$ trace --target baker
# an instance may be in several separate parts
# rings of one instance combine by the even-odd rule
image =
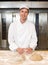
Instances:
[[[20,18],[17,19],[17,21],[11,23],[9,27],[8,33],[8,37],[9,49],[12,51],[16,51],[21,54],[25,52],[29,54],[32,53],[33,49],[34,51],[37,45],[37,37],[36,33],[35,26],[32,22],[28,21],[29,9],[29,7],[25,5],[24,5],[20,7],[19,10],[19,14]]]

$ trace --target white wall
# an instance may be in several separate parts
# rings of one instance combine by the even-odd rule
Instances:
[[[7,2],[0,2],[0,8],[18,8],[24,4],[28,5],[30,9],[31,8],[48,8],[48,2],[44,2],[40,1],[41,2],[37,1],[36,3],[36,1],[32,2],[34,1],[28,1],[30,2],[26,1],[27,2],[23,1],[25,2],[19,1],[21,2],[12,1],[14,2],[9,1]]]

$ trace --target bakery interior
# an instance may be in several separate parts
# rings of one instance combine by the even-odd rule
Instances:
[[[28,2],[23,1],[25,2],[20,2],[16,1],[18,2],[0,2],[0,49],[3,50],[1,49],[5,50],[3,49],[8,50],[9,49],[8,44],[8,38],[7,40],[8,36],[8,30],[10,23],[14,22],[16,19],[17,14],[18,15],[20,5],[23,4],[28,4],[30,8],[30,11],[28,19],[32,21],[30,22],[33,22],[35,24],[38,38],[38,43],[37,41],[38,45],[36,49],[39,50],[48,50],[48,2],[37,2],[33,1],[35,2],[29,1],[30,2],[26,1]]]
[[[47,1],[44,2],[44,1],[41,1],[39,2],[39,1],[28,1],[28,0],[25,1],[13,1],[13,2],[12,1],[8,1],[8,2],[6,1],[5,2],[0,2],[0,51],[2,51],[2,52],[0,52],[0,53],[6,53],[6,54],[9,52],[12,54],[13,52],[12,52],[9,50],[9,44],[8,44],[8,29],[10,24],[16,20],[16,17],[18,15],[18,12],[19,12],[19,8],[21,6],[21,4],[28,4],[30,11],[28,18],[29,20],[31,20],[31,22],[35,24],[36,27],[37,37],[38,37],[37,47],[36,48],[35,51],[41,52],[42,53],[42,51],[45,51],[45,52],[43,52],[44,53],[46,54],[48,53],[48,2]],[[12,64],[10,64],[10,65],[17,65],[12,63]],[[27,64],[21,64],[21,65],[27,65]],[[48,65],[48,63],[46,61],[47,65]],[[28,65],[32,65],[32,64],[28,64]],[[48,61],[48,58],[47,58],[47,61]],[[3,64],[0,64],[3,65]],[[45,52],[46,52],[46,53]],[[7,65],[7,64],[6,65]],[[8,64],[9,65],[9,64]],[[18,64],[19,65],[19,64]],[[34,64],[35,65],[35,64]],[[38,65],[38,64],[37,65]],[[45,65],[45,64],[44,65]]]

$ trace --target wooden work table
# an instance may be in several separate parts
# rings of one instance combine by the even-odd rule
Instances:
[[[15,52],[7,50],[0,50],[0,65],[48,65],[48,50],[44,51],[39,51],[41,50],[35,51],[33,51],[42,55],[44,59],[41,61],[31,61],[28,59],[29,60],[26,59],[23,63],[19,64],[17,64],[15,60],[16,60],[15,56],[16,58],[16,53],[18,52]],[[28,55],[27,54],[27,56],[28,56]],[[10,59],[10,60],[9,61],[9,59]]]

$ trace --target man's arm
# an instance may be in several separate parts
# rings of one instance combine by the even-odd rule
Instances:
[[[15,44],[14,37],[14,32],[13,23],[11,24],[10,25],[8,32],[8,37],[9,49],[13,51],[17,51],[15,50],[19,47]]]
[[[33,24],[31,27],[32,28],[31,31],[32,34],[30,39],[29,48],[24,48],[24,52],[26,52],[28,54],[32,53],[35,49],[37,45],[37,37],[35,27]]]
[[[25,51],[24,50],[23,48],[18,48],[18,46],[15,42],[14,37],[14,28],[13,24],[11,24],[8,31],[8,39],[9,45],[9,49],[13,51],[17,51],[20,55],[21,54]]]
[[[30,49],[31,47],[34,51],[37,45],[37,37],[35,27],[33,24],[32,28],[33,26],[32,33],[32,34],[30,42]]]

